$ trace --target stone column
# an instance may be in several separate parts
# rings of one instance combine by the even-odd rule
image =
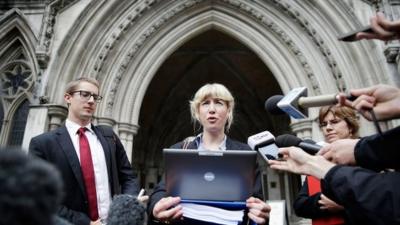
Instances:
[[[62,125],[66,118],[68,114],[68,108],[66,107],[65,106],[52,104],[53,105],[48,105],[48,112],[49,118],[50,120],[48,129],[51,130],[53,130],[60,127]]]
[[[121,141],[124,146],[127,153],[128,158],[131,163],[132,163],[133,153],[133,138],[136,134],[138,130],[139,126],[137,125],[126,123],[120,123],[118,124],[119,136]]]
[[[298,120],[294,122],[291,123],[290,126],[292,130],[296,135],[298,137],[303,139],[306,138],[312,139],[312,130],[313,120],[311,119],[301,119],[303,120]]]
[[[114,128],[115,124],[116,126],[116,121],[114,119],[105,117],[97,117],[96,120],[98,125],[104,125],[109,126]]]
[[[292,130],[296,135],[297,136],[302,139],[307,138],[311,139],[312,137],[312,132],[313,120],[311,119],[301,119],[303,120],[298,120],[291,123],[290,126]],[[311,220],[303,218],[301,218],[294,224],[299,225],[311,225]],[[289,199],[288,203],[289,207],[291,207],[294,199]],[[286,189],[286,196],[290,196],[288,192],[291,191]],[[288,178],[288,175],[286,172],[285,177],[285,182]],[[303,182],[305,178],[302,174],[301,178],[302,182]],[[287,210],[290,212],[293,209],[291,208]],[[289,186],[285,185],[285,187]]]

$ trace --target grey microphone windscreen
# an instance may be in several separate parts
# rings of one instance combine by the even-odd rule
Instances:
[[[107,225],[143,225],[145,220],[145,208],[143,204],[137,200],[135,196],[124,194],[119,195],[115,196],[110,206],[109,212],[107,220]]]

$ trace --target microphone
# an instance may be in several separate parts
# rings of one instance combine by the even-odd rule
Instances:
[[[266,101],[265,106],[267,111],[273,114],[279,113],[280,111],[285,112],[292,117],[296,119],[302,119],[307,117],[308,113],[307,108],[313,107],[317,107],[329,105],[333,105],[338,103],[337,98],[337,94],[320,95],[320,96],[307,97],[307,87],[299,87],[292,90],[285,96],[278,100],[280,98],[276,96],[271,97]],[[347,98],[352,101],[357,98],[354,96],[348,95]]]
[[[278,148],[275,143],[275,138],[269,131],[266,131],[253,135],[249,137],[248,138],[247,144],[254,150],[258,151],[264,159],[265,161],[278,159],[279,158],[278,153]]]
[[[293,135],[287,134],[282,134],[284,135],[277,136],[275,140],[276,145],[279,147],[287,147],[294,146],[302,148],[303,150],[309,154],[314,155],[323,147],[310,140],[303,140]]]
[[[140,225],[144,224],[145,218],[145,208],[143,204],[137,200],[136,196],[126,194],[122,194],[114,197],[114,198],[110,206],[109,212],[107,220],[107,225]]]
[[[265,109],[269,112],[274,115],[281,115],[286,113],[283,111],[278,107],[277,108],[277,103],[282,100],[284,96],[282,95],[276,95],[272,96],[265,101]]]

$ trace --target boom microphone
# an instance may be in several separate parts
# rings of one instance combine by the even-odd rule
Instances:
[[[308,141],[303,140],[293,135],[286,134],[282,134],[284,135],[277,136],[275,140],[276,145],[279,147],[287,147],[294,146],[302,148],[304,151],[312,155],[314,155],[323,147],[317,144],[311,143]]]
[[[247,142],[248,144],[253,150],[257,150],[261,155],[264,159],[266,161],[279,158],[278,155],[278,148],[275,143],[275,138],[269,131],[266,131],[253,135],[249,137]]]
[[[317,107],[329,105],[333,105],[338,103],[337,96],[339,94],[332,94],[316,96],[311,97],[307,97],[307,87],[299,87],[292,90],[285,96],[278,100],[281,97],[273,96],[266,101],[265,106],[267,111],[273,114],[277,114],[280,112],[285,112],[293,118],[298,119],[306,118],[308,113],[306,109],[312,107]],[[346,98],[352,101],[357,97],[350,95]]]
[[[282,95],[274,95],[267,99],[265,103],[265,109],[269,112],[274,115],[278,115],[285,114],[285,112],[283,111],[277,106],[278,102],[282,100],[284,96]]]
[[[114,197],[114,198],[110,206],[109,212],[107,220],[107,225],[140,225],[144,224],[145,218],[145,208],[143,204],[137,200],[136,196],[126,194],[122,194]]]

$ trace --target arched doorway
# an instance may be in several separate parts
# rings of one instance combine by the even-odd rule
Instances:
[[[159,180],[163,172],[162,149],[182,140],[187,137],[200,133],[199,126],[194,126],[190,118],[189,101],[201,85],[215,82],[225,84],[234,96],[236,103],[234,122],[228,136],[246,143],[248,136],[265,130],[269,130],[276,135],[289,132],[289,118],[285,116],[271,116],[264,109],[264,102],[270,96],[283,93],[272,73],[254,52],[235,39],[217,30],[209,30],[190,40],[175,51],[161,66],[153,78],[144,97],[139,119],[140,128],[134,142],[133,153],[133,162],[142,172],[141,180],[146,188],[152,189]]]

